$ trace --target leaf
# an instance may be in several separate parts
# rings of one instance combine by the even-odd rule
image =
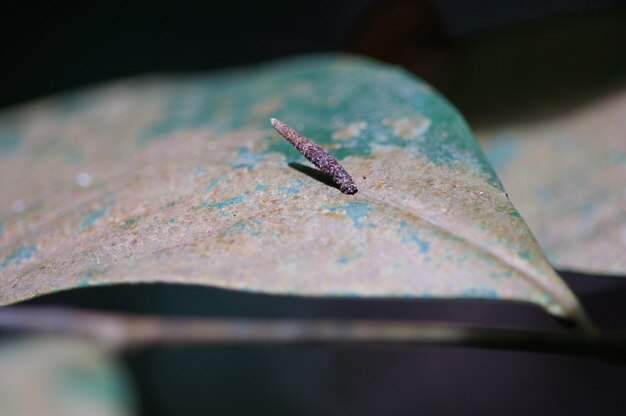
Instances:
[[[626,275],[626,141],[623,136],[626,129],[626,89],[574,111],[540,122],[521,124],[481,133],[486,154],[505,184],[512,200],[522,213],[552,262],[557,268],[599,274]]]
[[[98,347],[84,341],[67,338],[34,337],[30,338],[4,340],[0,345],[0,414],[7,415],[33,416],[78,415],[109,416],[123,416],[135,414],[135,406],[126,374]]]
[[[41,294],[74,287],[110,283],[158,281],[214,285],[234,289],[298,295],[494,299],[529,301],[542,306],[555,315],[577,319],[582,315],[576,299],[550,267],[535,240],[508,199],[461,116],[429,86],[398,69],[359,58],[322,56],[299,58],[251,69],[199,76],[131,80],[29,105],[6,116],[19,138],[4,155],[0,169],[4,226],[0,275],[2,303],[7,304]],[[297,151],[275,133],[268,122],[271,116],[281,119],[331,151],[355,179],[360,192],[351,197],[322,182]]]

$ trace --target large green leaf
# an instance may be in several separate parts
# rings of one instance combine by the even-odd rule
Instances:
[[[129,416],[135,413],[135,405],[130,382],[125,373],[101,348],[85,341],[67,338],[32,337],[20,339],[5,339],[0,345],[0,415],[37,416],[58,416],[79,415],[102,416]]]
[[[575,297],[552,270],[516,209],[512,206],[461,116],[428,86],[399,69],[352,57],[321,56],[300,58],[248,70],[190,77],[131,80],[26,106],[4,116],[5,146],[0,169],[2,216],[4,223],[0,260],[0,301],[5,304],[61,289],[107,283],[160,281],[216,285],[227,288],[300,295],[427,297],[516,300],[534,302],[554,314],[575,319],[581,314]],[[297,151],[275,133],[268,122],[274,115],[329,149],[356,179],[359,193],[347,196],[315,177]]]
[[[603,99],[544,121],[510,126],[480,133],[487,156],[500,175],[512,200],[520,210],[553,264],[559,268],[593,273],[626,275],[626,135],[626,91],[623,90]]]

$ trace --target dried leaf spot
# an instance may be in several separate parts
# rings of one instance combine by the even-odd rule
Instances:
[[[411,140],[419,138],[427,132],[431,125],[431,120],[421,116],[415,116],[413,117],[403,118],[395,120],[385,120],[385,124],[391,127],[393,130],[394,135],[406,140]]]
[[[206,194],[208,192],[216,186],[221,179],[222,178],[221,176],[211,180],[203,189]]]
[[[297,196],[301,192],[301,188],[305,185],[305,181],[299,178],[290,181],[287,185],[279,187],[273,192],[276,194],[280,194],[286,197],[290,197]]]
[[[337,140],[342,140],[354,138],[359,136],[362,131],[367,128],[367,122],[356,122],[348,125],[341,130],[337,131],[332,134],[332,139]]]
[[[487,287],[473,287],[468,289],[467,289],[460,293],[459,297],[462,297],[472,299],[478,298],[496,300],[500,298],[497,292],[491,288]]]
[[[121,226],[122,228],[126,230],[130,230],[136,227],[138,222],[142,218],[139,216],[134,216],[136,217],[131,217],[126,219],[122,221]]]
[[[232,205],[239,204],[244,202],[244,195],[239,195],[219,202],[215,202],[203,201],[201,205],[205,208],[216,208],[222,210],[227,207]]]
[[[37,246],[33,245],[20,245],[16,250],[11,253],[7,255],[0,265],[0,270],[4,269],[11,264],[18,265],[25,261],[29,260],[32,256],[37,250]]]
[[[372,209],[371,204],[364,202],[350,202],[346,204],[343,204],[331,207],[324,207],[333,213],[343,213],[347,217],[351,219],[355,228],[361,228],[365,227],[370,228],[374,228],[377,226],[372,223],[363,223],[362,219],[367,217],[371,213]]]
[[[266,153],[255,153],[244,147],[238,148],[238,154],[235,160],[231,164],[232,167],[237,168],[245,168],[250,169],[256,167],[261,160],[266,156]]]
[[[107,212],[108,208],[107,206],[102,206],[102,207],[95,210],[89,213],[83,220],[80,225],[77,231],[81,231],[88,227],[92,225],[101,217]]]
[[[399,226],[398,231],[401,234],[403,242],[413,243],[417,245],[421,253],[426,253],[429,251],[431,243],[420,236],[420,233],[411,224],[406,221],[402,221]]]
[[[257,184],[256,184],[254,189],[256,193],[257,192],[261,192],[267,189],[268,187],[269,186],[263,183],[259,183]]]
[[[276,112],[279,110],[282,104],[282,100],[278,97],[273,97],[258,104],[252,107],[252,111],[255,115],[260,116],[266,116]]]

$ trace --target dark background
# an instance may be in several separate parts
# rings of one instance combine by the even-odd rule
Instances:
[[[225,1],[129,2],[85,2],[74,4],[67,2],[5,2],[0,11],[0,107],[40,96],[119,77],[150,72],[203,70],[248,64],[300,53],[343,50],[364,54],[402,65],[431,82],[455,103],[472,123],[517,120],[522,112],[535,116],[551,111],[555,105],[568,105],[623,80],[626,72],[626,3],[622,0],[432,0],[354,0],[276,1],[230,0]]]
[[[626,80],[626,3],[614,0],[537,0],[511,1],[491,0],[383,1],[361,0],[296,2],[231,0],[222,2],[121,3],[87,4],[14,2],[0,6],[0,103],[2,107],[120,77],[150,72],[206,70],[248,64],[300,53],[343,50],[367,55],[403,66],[431,82],[458,106],[474,127],[544,117],[584,103],[624,84]],[[136,383],[142,415],[270,414],[414,415],[485,414],[526,415],[530,414],[625,415],[626,367],[593,359],[542,354],[456,348],[249,348],[167,347],[130,353],[122,357]],[[279,317],[397,318],[554,329],[560,326],[537,307],[525,304],[488,302],[320,300],[245,294],[203,287],[148,285],[82,289],[43,297],[29,303],[70,305],[108,310],[184,315]],[[605,328],[626,328],[626,280],[563,273],[596,321]]]

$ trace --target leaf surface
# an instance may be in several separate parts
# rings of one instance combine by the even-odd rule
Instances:
[[[512,200],[522,213],[555,268],[598,274],[612,274],[626,276],[626,135],[626,89],[575,110],[543,121],[510,126],[480,133],[486,154],[502,179]]]
[[[198,76],[131,80],[33,104],[4,116],[13,136],[0,164],[2,215],[4,223],[0,260],[1,303],[7,304],[48,292],[80,286],[128,282],[172,282],[215,285],[226,288],[295,295],[429,298],[502,299],[528,301],[540,305],[556,315],[577,319],[581,313],[575,297],[553,271],[516,209],[512,206],[460,114],[427,85],[399,69],[354,57],[319,56],[299,58],[251,69]],[[278,117],[330,151],[355,179],[360,192],[350,197],[323,182],[295,149],[273,131],[268,118]]]

